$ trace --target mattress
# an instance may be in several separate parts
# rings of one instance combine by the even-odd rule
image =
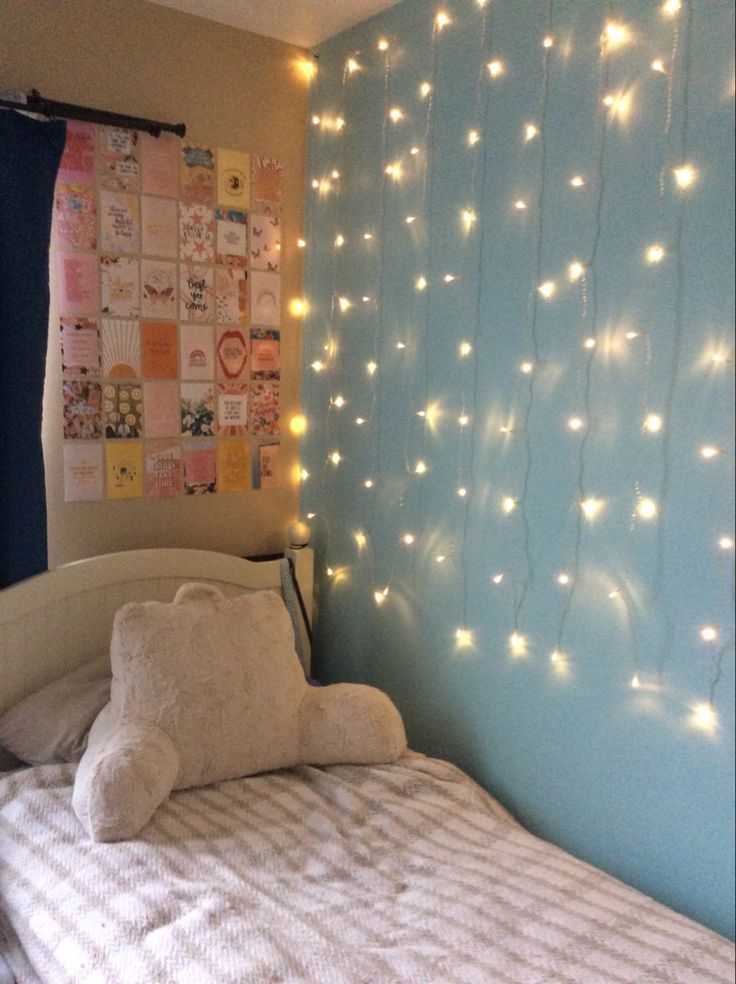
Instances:
[[[153,982],[240,984],[388,984],[405,981],[426,984],[566,984],[733,983],[734,951],[729,942],[525,831],[469,778],[449,764],[410,753],[390,767],[302,767],[173,794],[135,841],[98,845],[87,838],[71,809],[73,766],[42,766],[0,778],[0,903],[38,979],[51,984],[139,984]]]

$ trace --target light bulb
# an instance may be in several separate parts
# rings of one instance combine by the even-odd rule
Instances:
[[[578,416],[574,416],[569,418],[567,424],[568,428],[573,431],[578,431],[584,428],[584,420]]]
[[[612,600],[622,597],[622,593],[620,589],[614,589],[608,593],[608,598]]]
[[[520,370],[523,374],[529,374],[533,373],[534,365],[532,362],[529,361],[521,363]]]
[[[649,413],[645,419],[644,424],[644,429],[648,432],[653,434],[660,432],[663,426],[663,419],[660,415],[653,413]]]
[[[311,364],[311,368],[316,372],[322,372],[325,368],[325,364],[320,360],[316,360]]]
[[[404,114],[402,110],[398,107],[392,107],[389,111],[389,116],[393,123],[397,123],[404,119]]]
[[[720,448],[708,445],[702,447],[699,452],[701,457],[706,460],[712,459],[718,456],[722,453]]]
[[[435,559],[436,563],[440,564],[444,563],[446,559],[446,555],[437,555]]]
[[[414,470],[415,474],[420,475],[424,475],[427,471],[427,466],[425,462],[421,460],[416,463]]]
[[[451,19],[446,11],[441,10],[436,14],[435,21],[435,25],[438,31],[442,30],[450,24],[451,24]]]
[[[359,549],[364,549],[367,544],[367,539],[366,534],[360,531],[355,534],[356,543]]]
[[[471,209],[465,209],[462,213],[462,220],[465,227],[466,231],[470,231],[477,220],[477,214]]]
[[[573,261],[568,268],[568,275],[570,282],[575,282],[580,280],[585,275],[585,265],[578,261]]]
[[[700,636],[703,641],[709,642],[713,642],[717,641],[719,635],[718,630],[714,625],[705,625],[700,631]]]
[[[734,549],[734,538],[728,535],[724,535],[718,540],[719,546],[722,550],[730,550]]]
[[[346,400],[342,395],[338,395],[332,401],[334,406],[338,408],[342,408],[346,404]]]
[[[366,370],[369,375],[372,376],[375,374],[378,368],[378,363],[371,360],[366,365]]]
[[[586,183],[584,178],[580,175],[575,175],[570,181],[570,185],[575,188],[579,188],[584,187]]]
[[[326,569],[326,573],[328,577],[332,577],[334,574],[334,569],[327,565]]]
[[[374,598],[376,605],[381,606],[385,602],[388,591],[388,587],[384,591],[374,591]]]
[[[341,454],[337,451],[333,451],[329,456],[329,460],[335,465],[339,465],[342,459]]]
[[[313,125],[320,125],[321,121],[321,117],[317,114],[312,115],[312,121]]]
[[[555,649],[550,656],[550,661],[554,663],[558,663],[564,660],[565,656],[563,652],[559,649]]]
[[[423,275],[416,280],[416,288],[419,292],[425,290],[428,284],[427,280]]]
[[[408,224],[413,224],[416,220],[416,216],[412,215],[410,215],[406,217],[405,222]]]
[[[362,67],[354,58],[350,58],[347,62],[347,71],[352,74],[362,69]]]
[[[593,498],[587,498],[580,503],[584,515],[589,521],[593,521],[601,513],[603,506],[603,501]]]
[[[331,175],[334,180],[338,180],[340,177],[340,172],[336,169],[331,172]]]
[[[469,422],[469,418],[467,414],[463,414],[458,418],[458,422],[461,427],[467,426]]]
[[[469,342],[465,341],[460,344],[459,349],[459,353],[461,357],[466,357],[470,355],[472,351],[472,346]]]
[[[640,333],[635,331],[627,331],[624,337],[628,340],[633,340],[640,337]]]
[[[513,656],[524,656],[527,652],[527,641],[524,635],[514,631],[509,638],[509,646]]]
[[[666,68],[664,63],[662,59],[656,59],[652,61],[651,66],[652,70],[661,74],[666,74]]]
[[[455,636],[457,647],[458,649],[471,648],[474,644],[474,634],[471,629],[459,628],[455,632]]]
[[[399,350],[404,350],[406,349],[406,345],[402,342],[398,342],[397,344],[396,342],[396,348]]]
[[[685,190],[691,187],[697,180],[698,174],[696,169],[693,165],[685,164],[672,170],[678,189]]]
[[[374,483],[372,479],[368,479],[364,480],[363,484],[366,489],[371,489],[374,487]]]
[[[458,279],[456,275],[451,274],[447,273],[449,274],[444,275],[443,279],[445,283],[451,283]]]
[[[317,514],[312,512],[313,513],[307,513],[307,519],[311,520],[315,518]]]
[[[534,124],[527,124],[525,127],[525,139],[527,143],[532,140],[538,136],[540,132],[538,127]]]
[[[377,44],[378,50],[383,51],[388,50],[389,46],[389,42],[384,38],[380,38]]]
[[[300,474],[299,476],[301,481],[306,481],[310,478],[310,473],[305,469],[301,469]]]
[[[630,682],[630,686],[634,689],[639,689],[641,685],[639,676],[635,673]]]
[[[420,152],[420,148],[416,146],[414,146],[410,149],[410,153],[413,157],[414,156],[418,155]]]
[[[692,706],[690,720],[693,727],[706,732],[712,732],[717,727],[718,721],[717,715],[713,707],[710,703],[700,703]]]
[[[525,200],[519,198],[514,204],[514,208],[519,211],[523,211],[528,209],[528,206]]]
[[[547,299],[551,299],[557,291],[557,284],[553,281],[548,281],[538,286],[538,291],[543,298]]]
[[[503,497],[502,504],[502,509],[507,515],[511,513],[516,509],[517,505],[517,500],[511,496]]]
[[[343,129],[345,125],[345,121],[343,117],[338,117],[335,121],[335,128],[339,131]]]
[[[603,99],[603,104],[609,108],[614,106],[616,101],[615,96],[611,94],[607,94]]]
[[[628,28],[619,22],[613,21],[609,21],[605,26],[602,38],[602,42],[605,48],[612,49],[619,47],[631,40],[631,34]]]
[[[365,418],[359,417],[358,416],[355,420],[356,425],[361,426],[362,426],[366,423]]]
[[[419,88],[420,94],[424,99],[430,94],[432,90],[432,85],[428,82],[423,82]]]
[[[390,176],[397,180],[402,176],[402,170],[400,162],[396,162],[386,166],[385,173]]]
[[[658,507],[656,502],[650,498],[641,498],[637,504],[636,509],[636,513],[639,518],[645,520],[651,520],[657,517],[658,513]]]
[[[351,301],[346,297],[342,296],[338,298],[338,302],[341,312],[345,313],[353,306]]]
[[[297,246],[302,249],[306,247],[306,241],[302,238],[301,238],[297,240]]]
[[[554,43],[553,37],[548,35],[543,40],[542,44],[545,49],[549,49],[553,47]]]
[[[498,585],[502,583],[504,578],[504,573],[499,573],[492,576],[492,580],[494,584]]]
[[[306,300],[298,298],[295,298],[290,301],[289,308],[291,314],[295,317],[302,317],[306,315],[308,307]]]
[[[673,17],[678,15],[682,8],[682,0],[665,0],[661,9],[663,14],[667,16]]]
[[[335,247],[340,248],[345,244],[345,239],[342,234],[338,234],[336,238],[334,243]]]
[[[319,180],[315,179],[314,178],[311,182],[311,186],[314,190],[319,189],[320,185],[320,184]]]
[[[476,129],[471,129],[468,133],[467,141],[470,146],[473,146],[479,142],[481,138],[479,133]]]
[[[415,536],[408,532],[402,536],[402,540],[405,545],[410,546],[414,544],[415,540]]]
[[[660,244],[653,244],[646,249],[645,256],[646,262],[651,265],[659,264],[664,258],[666,254],[665,248]]]
[[[565,572],[561,572],[557,577],[557,582],[562,586],[566,586],[570,584],[571,580],[571,576]]]
[[[363,234],[363,239],[367,241],[369,241],[373,239],[373,234],[369,232],[367,232]]]
[[[363,303],[368,303],[371,301],[371,297],[366,295],[365,295],[361,298]]]
[[[468,494],[468,489],[462,486],[458,487],[456,491],[458,496],[462,498],[466,497]]]
[[[500,60],[496,59],[488,63],[487,67],[491,78],[498,78],[504,74],[505,70],[504,63]]]

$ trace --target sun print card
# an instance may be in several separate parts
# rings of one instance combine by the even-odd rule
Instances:
[[[251,310],[250,314],[252,323],[258,325],[279,327],[281,322],[281,279],[279,274],[257,272],[253,271],[251,275]]]
[[[57,175],[57,181],[75,184],[85,184],[94,184],[95,151],[94,146],[94,128],[93,124],[75,121],[67,121],[66,141],[64,150]]]
[[[96,203],[95,187],[86,185],[57,182],[55,190],[55,233],[57,245],[65,247],[93,250],[97,249]]]
[[[200,202],[207,204],[215,202],[215,163],[213,150],[205,146],[185,144],[181,147],[181,177],[180,196],[183,200]]]
[[[144,255],[159,257],[174,260],[178,257],[178,221],[177,202],[172,199],[144,195],[141,199],[141,250]]]
[[[143,383],[143,401],[145,410],[144,425],[145,436],[149,438],[161,438],[178,436],[181,432],[181,418],[179,384],[174,381],[159,381]]]
[[[179,330],[180,346],[180,374],[182,380],[212,380],[215,375],[214,344],[213,329],[208,326],[190,325],[181,325]]]
[[[257,328],[251,330],[251,370],[252,378],[258,380],[278,380],[280,376],[280,331],[275,329]]]
[[[106,314],[124,318],[137,318],[140,312],[140,279],[139,260],[127,257],[101,256],[100,261],[101,293],[101,310]]]
[[[262,201],[281,204],[282,200],[283,180],[283,167],[277,160],[263,156],[251,155],[251,203],[254,211],[262,211],[259,203]]]
[[[180,142],[174,134],[163,133],[158,137],[145,133],[141,133],[141,189],[144,194],[177,197],[179,189]]]
[[[102,375],[107,377],[127,379],[138,378],[141,373],[141,356],[139,326],[137,321],[128,319],[102,319]]]
[[[217,492],[216,459],[216,452],[215,443],[194,443],[184,445],[184,490],[186,495],[194,495],[212,493]]]
[[[143,393],[140,384],[120,384],[104,383],[103,388],[103,406],[105,437],[109,439],[125,439],[138,438],[142,435],[143,421]]]
[[[59,281],[58,287],[60,311],[65,315],[94,314],[100,308],[98,256],[94,254],[59,252],[57,258]]]
[[[104,492],[103,469],[103,447],[101,443],[77,443],[63,445],[64,502],[96,501],[102,499]]]
[[[216,321],[221,324],[229,324],[246,323],[248,319],[247,271],[231,267],[217,267],[216,272]]]
[[[217,200],[219,204],[245,209],[250,207],[250,155],[241,151],[218,148],[217,153]]]
[[[249,490],[251,486],[251,472],[249,447],[247,441],[237,440],[218,441],[217,453],[217,482],[218,492],[240,492]]]
[[[142,442],[110,442],[105,445],[107,496],[110,499],[122,499],[143,497],[143,451]]]
[[[263,489],[269,488],[280,487],[281,481],[280,443],[260,445],[258,449],[258,475],[259,487]]]
[[[142,321],[141,329],[142,376],[147,379],[155,379],[174,380],[178,378],[178,367],[179,363],[178,352],[177,325],[165,322]]]
[[[102,188],[115,191],[137,191],[139,187],[139,136],[138,131],[116,127],[98,126],[100,183]]]
[[[232,381],[248,379],[249,352],[247,338],[244,331],[232,325],[226,328],[221,327],[217,329],[216,358],[216,378]]]
[[[140,225],[138,197],[130,194],[103,190],[100,194],[101,250],[106,253],[132,255],[140,252]]]
[[[145,496],[150,497],[158,497],[175,496],[181,494],[182,480],[182,461],[181,448],[177,442],[160,440],[145,442]]]
[[[214,303],[214,269],[209,267],[181,264],[179,272],[180,278],[180,319],[186,321],[211,322],[215,320]]]
[[[80,440],[99,440],[102,436],[102,395],[100,383],[81,380],[68,380],[63,382],[63,435],[65,439]]]
[[[247,433],[248,425],[248,384],[218,384],[218,407],[217,418],[219,435],[232,437],[241,436]]]
[[[251,389],[250,422],[250,430],[256,434],[278,434],[280,430],[279,384],[270,382],[253,382]]]
[[[244,268],[247,263],[247,242],[248,234],[246,213],[237,210],[217,208],[216,213],[216,262],[221,265]]]
[[[215,253],[215,212],[209,205],[198,203],[179,202],[179,259],[199,263],[210,263],[214,261]]]
[[[250,221],[250,266],[253,271],[280,272],[281,234],[281,218],[277,216],[258,215],[252,214]]]
[[[177,268],[175,263],[162,260],[142,259],[141,264],[141,312],[143,318],[175,320],[177,315]]]
[[[192,437],[215,436],[215,417],[213,383],[181,383],[180,388],[181,434]]]
[[[101,360],[100,334],[97,320],[80,317],[76,318],[60,317],[60,328],[62,372],[64,377],[85,376],[90,375],[95,376],[100,374]]]

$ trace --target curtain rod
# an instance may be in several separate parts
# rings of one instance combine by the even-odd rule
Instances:
[[[0,98],[0,107],[29,111],[48,117],[59,117],[126,128],[143,130],[158,137],[162,132],[171,132],[181,137],[186,135],[186,125],[182,123],[173,124],[119,114],[91,108],[46,99],[34,88],[24,97],[25,101]]]

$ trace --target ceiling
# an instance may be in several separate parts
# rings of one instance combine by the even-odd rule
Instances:
[[[311,48],[346,29],[396,4],[400,0],[152,0],[162,5],[258,34],[277,39],[306,48]]]

